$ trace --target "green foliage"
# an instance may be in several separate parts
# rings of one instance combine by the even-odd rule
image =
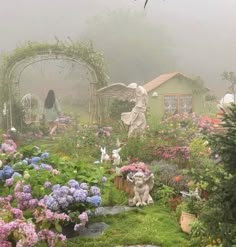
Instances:
[[[105,206],[111,206],[122,205],[126,205],[127,203],[127,194],[124,192],[117,190],[112,184],[108,184],[105,188],[102,189],[102,205]]]
[[[221,135],[216,135],[212,136],[211,140],[211,144],[213,151],[219,154],[221,158],[223,164],[222,171],[220,172],[215,180],[215,185],[212,189],[212,193],[210,196],[205,209],[202,213],[200,219],[203,223],[206,230],[206,236],[216,241],[219,239],[221,240],[222,246],[226,247],[234,245],[236,238],[236,198],[235,194],[236,174],[236,168],[235,164],[236,156],[235,142],[236,138],[236,105],[232,105],[224,116],[223,121],[223,126],[227,132]]]
[[[175,191],[174,188],[163,184],[164,185],[162,185],[155,183],[152,192],[151,190],[151,195],[156,202],[157,200],[160,204],[167,205],[170,199],[171,198],[175,195]]]
[[[151,144],[149,138],[135,137],[131,137],[133,138],[129,138],[127,144],[123,147],[121,151],[121,155],[123,160],[138,160],[148,162],[146,161],[151,161],[153,160],[153,156],[152,154],[153,150],[150,146]]]
[[[181,214],[182,211],[189,212],[187,213],[193,214],[197,216],[200,214],[204,206],[204,201],[200,200],[193,196],[189,196],[185,198],[184,198],[183,202],[178,205],[176,209],[177,218],[179,218]]]
[[[191,143],[190,144],[190,158],[189,162],[191,167],[195,167],[199,165],[203,162],[204,159],[208,159],[209,155],[209,148],[207,144],[206,140],[205,140],[201,137],[193,139]]]
[[[116,99],[112,102],[112,103],[109,110],[109,114],[110,118],[117,120],[120,120],[122,111],[123,112],[130,112],[134,106],[135,105],[134,102],[131,102],[127,100],[125,101],[120,100]]]

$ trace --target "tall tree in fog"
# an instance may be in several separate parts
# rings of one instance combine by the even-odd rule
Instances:
[[[162,73],[172,71],[175,67],[175,60],[172,54],[172,45],[166,31],[163,27],[148,22],[145,14],[121,10],[111,12],[104,16],[93,17],[88,23],[86,30],[83,34],[83,39],[91,40],[96,48],[97,49],[104,53],[108,66],[108,71],[112,82],[119,82],[128,83],[136,81],[142,83],[146,82]]]

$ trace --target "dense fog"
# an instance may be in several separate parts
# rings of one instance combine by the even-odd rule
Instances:
[[[163,73],[180,71],[190,76],[200,76],[205,82],[207,86],[220,96],[226,91],[229,84],[221,79],[222,71],[235,71],[236,58],[235,54],[236,50],[236,19],[235,14],[236,4],[235,0],[174,0],[149,0],[147,7],[143,8],[145,0],[59,0],[55,1],[39,0],[12,0],[8,1],[0,0],[0,48],[1,52],[10,52],[16,47],[29,40],[38,41],[55,42],[55,36],[60,40],[68,40],[68,36],[73,40],[88,40],[92,42],[98,51],[103,52],[107,63],[107,70],[110,77],[110,82],[122,82],[127,83],[135,81],[145,83]],[[47,64],[35,65],[23,73],[21,80],[23,84],[28,85],[27,81],[38,83],[57,81],[63,84],[65,80],[75,80],[81,76],[81,68],[72,68],[73,66],[63,62],[59,63],[49,62]]]

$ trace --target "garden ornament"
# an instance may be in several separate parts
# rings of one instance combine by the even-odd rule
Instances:
[[[104,97],[104,96],[117,98],[120,100],[126,100],[133,101],[135,102],[135,106],[133,108],[131,112],[125,112],[121,114],[121,119],[123,123],[129,126],[128,137],[130,137],[135,136],[139,134],[143,134],[147,126],[145,112],[146,114],[147,102],[147,93],[144,87],[141,86],[135,83],[132,83],[127,86],[124,84],[120,83],[116,83],[100,89],[97,92],[99,97]]]
[[[101,146],[101,163],[109,161],[110,159],[109,155],[106,153],[106,147],[102,148]]]
[[[154,177],[153,173],[147,176],[142,172],[136,172],[132,177],[131,179],[129,175],[128,174],[127,179],[128,181],[132,183],[133,183],[134,187],[133,188],[134,196],[133,198],[129,200],[129,205],[132,206],[142,206],[153,203],[153,200],[149,193],[152,189],[154,185]]]
[[[183,198],[184,196],[184,198],[187,197],[194,197],[199,200],[201,200],[200,196],[199,195],[199,191],[197,187],[194,191],[187,192],[185,191],[180,191],[180,192]]]
[[[121,148],[117,149],[116,149],[112,151],[112,155],[113,163],[114,166],[119,166],[121,162],[121,158],[119,154],[119,153],[121,150]]]

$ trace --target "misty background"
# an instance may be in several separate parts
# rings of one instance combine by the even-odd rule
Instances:
[[[200,76],[213,93],[222,96],[227,90],[229,84],[221,79],[221,75],[225,70],[236,71],[236,17],[235,13],[236,7],[236,0],[150,0],[144,11],[143,7],[145,0],[55,0],[51,1],[45,0],[0,0],[0,49],[2,53],[10,52],[27,41],[36,41],[55,42],[55,36],[60,40],[68,40],[68,36],[75,41],[91,41],[96,49],[104,54],[107,65],[107,71],[110,78],[110,83],[120,82],[125,83],[138,82],[143,84],[153,79],[163,73],[178,71],[193,77]],[[47,61],[39,64],[35,64],[27,68],[22,75],[20,84],[22,93],[30,92],[37,93],[43,98],[49,89],[55,89],[63,100],[72,99],[83,102],[88,96],[88,79],[86,69],[65,61]],[[66,96],[62,94],[66,92]]]

